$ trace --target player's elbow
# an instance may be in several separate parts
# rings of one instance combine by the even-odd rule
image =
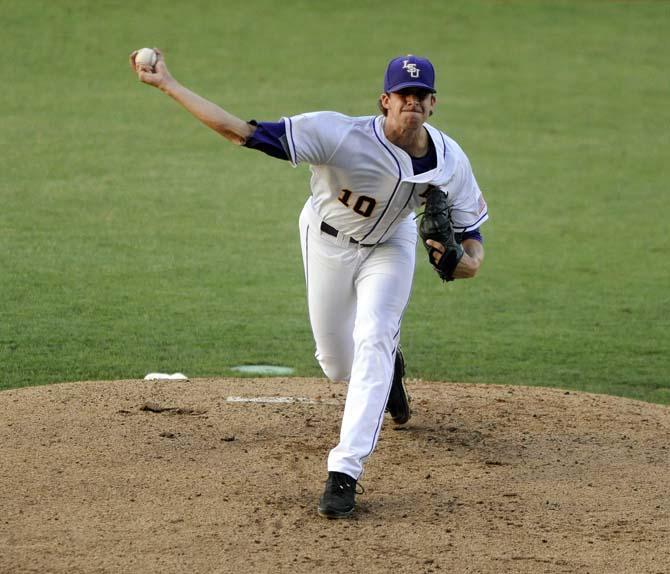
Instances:
[[[479,273],[483,259],[483,251],[478,251],[475,253],[469,253],[466,251],[460,261],[455,271],[454,277],[460,279],[474,278]]]
[[[464,278],[473,278],[477,275],[479,268],[480,267],[473,267],[466,269],[463,279]]]
[[[245,144],[247,140],[246,137],[230,129],[225,126],[217,125],[212,128],[218,133],[226,139],[232,143],[240,146]]]
[[[472,273],[471,277],[475,277],[478,273],[481,268],[483,260],[483,254],[481,254],[481,256],[473,258]]]
[[[477,274],[479,270],[479,266],[473,265],[468,265],[459,270],[460,271],[457,276],[457,278],[464,279],[474,278]]]
[[[484,252],[482,244],[476,240],[466,240],[463,245],[465,251],[463,259],[465,259],[464,272],[464,277],[469,278],[474,278],[478,273],[481,267],[484,257]]]

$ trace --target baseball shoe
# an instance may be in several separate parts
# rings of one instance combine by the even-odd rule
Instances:
[[[392,385],[385,411],[389,412],[395,424],[399,425],[407,423],[411,417],[410,402],[410,397],[406,390],[403,378],[405,374],[405,368],[404,357],[399,347],[396,352],[393,378]]]
[[[355,498],[357,481],[348,475],[340,472],[329,472],[324,492],[319,501],[318,508],[318,514],[329,519],[345,518],[349,516],[353,513],[355,506]]]

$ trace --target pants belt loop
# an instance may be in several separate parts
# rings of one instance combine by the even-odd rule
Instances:
[[[338,232],[337,238],[337,242],[339,246],[346,247],[350,244],[348,236],[344,235],[342,232]]]

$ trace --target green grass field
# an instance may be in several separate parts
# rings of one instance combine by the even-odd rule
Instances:
[[[270,120],[305,111],[332,109],[355,115],[372,114],[389,58],[408,52],[430,56],[438,73],[438,107],[432,123],[451,134],[466,150],[489,203],[491,219],[483,228],[488,258],[478,279],[442,286],[421,254],[402,338],[411,378],[550,386],[615,394],[670,404],[670,242],[668,238],[670,119],[667,32],[670,27],[670,2],[604,2],[458,1],[409,5],[404,2],[213,1],[124,3],[108,1],[0,1],[3,90],[0,94],[0,389],[72,380],[138,378],[151,371],[182,371],[193,377],[231,375],[234,364],[270,363],[294,367],[298,375],[318,375],[305,302],[296,218],[308,193],[308,171],[226,143],[157,91],[139,83],[126,64],[129,51],[147,45],[161,46],[174,75],[188,86],[244,118]]]

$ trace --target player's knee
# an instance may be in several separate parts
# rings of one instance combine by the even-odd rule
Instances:
[[[344,381],[348,382],[350,378],[353,358],[353,349],[349,352],[343,349],[331,346],[326,350],[317,346],[315,353],[315,357],[319,363],[323,372],[328,379],[332,381]]]
[[[319,358],[321,368],[327,378],[332,381],[343,381],[348,382],[350,377],[351,365],[346,366],[337,361],[332,358]]]

